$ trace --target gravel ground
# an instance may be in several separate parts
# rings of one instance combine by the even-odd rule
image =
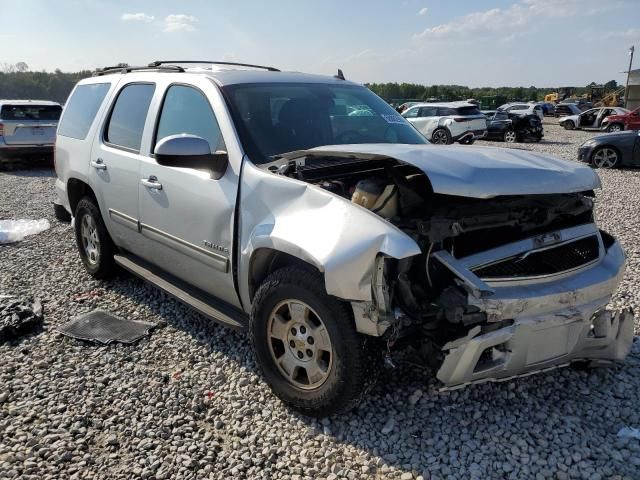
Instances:
[[[110,282],[95,282],[85,273],[76,253],[71,226],[55,222],[52,212],[54,174],[46,169],[0,173],[0,218],[48,218],[53,228],[13,246],[0,246],[0,294],[29,295],[42,298],[45,314],[44,330],[17,343],[0,345],[0,478],[43,479],[86,478],[199,478],[386,479],[548,478],[605,479],[640,479],[640,440],[616,437],[622,426],[640,427],[640,346],[638,341],[624,366],[588,374],[571,368],[504,383],[480,385],[440,394],[429,372],[405,364],[386,372],[371,396],[354,412],[319,422],[289,411],[271,393],[258,374],[247,336],[211,323],[141,281],[124,274]],[[597,200],[599,223],[621,240],[630,258],[627,273],[612,305],[637,307],[640,300],[640,252],[636,238],[640,229],[640,171],[600,171],[604,187]],[[71,317],[99,307],[125,317],[160,322],[162,326],[135,346],[97,346],[64,338],[53,329]],[[593,134],[547,126],[543,143],[515,145],[573,160],[577,145]]]

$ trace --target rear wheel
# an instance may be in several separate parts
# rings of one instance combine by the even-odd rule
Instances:
[[[326,416],[347,411],[357,406],[370,386],[374,385],[380,363],[368,338],[356,332],[350,306],[325,292],[323,277],[317,272],[289,266],[270,275],[259,289],[253,302],[250,326],[255,354],[264,374],[265,379],[277,396],[296,410],[311,416]]]
[[[447,129],[442,127],[434,130],[432,134],[432,143],[437,144],[448,144],[452,143],[451,136]]]
[[[469,137],[465,139],[460,141],[459,143],[463,145],[473,145],[475,141],[475,139]]]
[[[609,169],[617,167],[619,165],[620,157],[618,151],[610,147],[600,147],[593,152],[592,159],[592,166],[599,168],[609,168]]]
[[[504,142],[509,143],[513,143],[517,142],[517,135],[515,131],[510,129],[510,130],[505,131],[504,136]]]
[[[607,129],[607,132],[613,133],[614,132],[624,131],[624,126],[618,123],[615,123],[610,125],[609,126]]]
[[[564,122],[563,123],[563,127],[567,130],[571,130],[575,129],[575,124],[572,120],[568,120]]]
[[[115,270],[115,263],[113,257],[115,248],[104,223],[98,207],[90,197],[84,197],[79,202],[75,211],[75,231],[76,241],[80,256],[86,269],[94,278],[101,279],[109,277]]]

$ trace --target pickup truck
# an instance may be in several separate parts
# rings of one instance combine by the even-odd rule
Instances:
[[[632,312],[605,309],[623,274],[626,260],[619,242],[595,225],[593,206],[600,179],[589,166],[524,151],[483,147],[433,145],[390,106],[365,87],[345,80],[341,72],[333,77],[284,72],[271,67],[215,62],[155,62],[147,66],[104,69],[77,84],[63,112],[56,141],[57,208],[72,216],[78,252],[88,273],[99,279],[108,277],[118,265],[164,290],[212,320],[250,332],[258,364],[275,395],[307,415],[324,416],[352,409],[367,395],[383,365],[393,365],[393,356],[402,348],[433,369],[443,388],[456,388],[476,382],[505,380],[580,361],[600,365],[623,361],[634,337]]]

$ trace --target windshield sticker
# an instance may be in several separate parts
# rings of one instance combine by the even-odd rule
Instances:
[[[404,125],[406,121],[405,122],[404,118],[397,114],[382,114],[380,115],[387,123],[394,124],[402,124]]]

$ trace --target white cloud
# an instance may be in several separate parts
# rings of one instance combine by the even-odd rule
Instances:
[[[474,12],[454,19],[450,22],[430,27],[413,35],[413,39],[430,39],[458,37],[463,38],[472,36],[474,40],[490,34],[500,34],[504,37],[516,36],[534,31],[540,18],[547,17],[568,17],[582,15],[593,15],[602,11],[604,7],[602,0],[565,0],[561,2],[554,0],[522,0],[504,9],[496,8],[484,11]],[[623,0],[611,0],[606,4],[606,8],[618,7],[622,5]]]
[[[166,32],[174,32],[183,31],[190,32],[195,30],[195,26],[193,24],[199,20],[194,16],[182,14],[171,14],[164,18],[164,26],[163,30]]]
[[[153,21],[155,17],[151,15],[147,15],[144,13],[125,13],[121,16],[121,20],[126,21],[137,21],[142,22],[149,23]]]
[[[421,9],[420,9],[418,13],[418,15],[423,16],[427,15],[428,11],[428,9],[429,8],[425,7]]]

